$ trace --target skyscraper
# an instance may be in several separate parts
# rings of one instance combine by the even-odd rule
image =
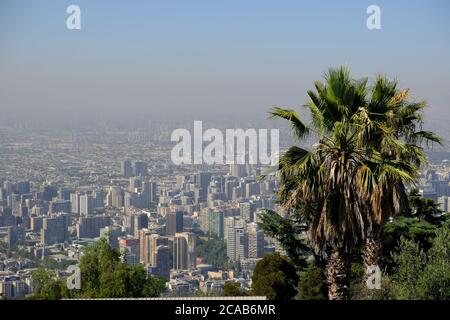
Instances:
[[[235,223],[235,218],[233,217],[226,217],[224,220],[224,239],[226,240],[228,237],[228,230],[234,227]]]
[[[132,175],[132,169],[131,162],[128,160],[126,160],[121,162],[121,175],[127,178],[131,177]]]
[[[201,171],[196,175],[195,180],[197,188],[199,188],[199,202],[206,202],[207,199],[208,187],[211,180],[211,173],[209,172]]]
[[[133,224],[132,222],[133,230],[133,234],[136,236],[138,236],[139,232],[139,230],[148,228],[148,216],[144,213],[138,213],[133,215]]]
[[[45,245],[49,245],[58,243],[62,243],[68,240],[68,232],[69,218],[69,214],[63,213],[51,217],[47,217],[43,219],[42,227],[41,232],[41,243]]]
[[[104,192],[101,190],[97,190],[92,193],[93,200],[93,208],[104,208]]]
[[[240,214],[241,218],[247,222],[249,222],[253,221],[253,216],[251,203],[247,202],[245,202],[239,204]]]
[[[50,213],[55,213],[64,212],[69,213],[71,210],[71,205],[70,201],[62,200],[53,200],[50,204],[49,209]]]
[[[179,211],[175,212],[169,212],[166,216],[166,234],[169,235],[175,235],[175,233],[184,231],[183,230],[183,212]]]
[[[79,214],[80,206],[80,200],[81,194],[77,191],[72,193],[71,193],[70,197],[71,205],[71,212],[77,214]]]
[[[136,264],[140,262],[140,246],[139,239],[137,238],[127,238],[123,237],[119,239],[119,249],[121,253],[127,252],[126,256],[124,258],[126,263],[129,264]]]
[[[156,248],[155,257],[156,264],[154,265],[153,266],[153,274],[155,275],[160,276],[166,279],[169,279],[170,275],[170,251],[168,246],[166,245],[161,245]]]
[[[229,172],[231,176],[238,177],[243,177],[247,176],[247,166],[244,164],[230,164],[230,170]]]
[[[223,212],[216,210],[209,210],[208,215],[208,227],[210,236],[211,236],[215,237],[219,239],[223,239],[224,237],[224,216]]]
[[[152,232],[147,229],[142,229],[138,231],[140,244],[140,262],[146,266],[156,266],[157,262],[157,254],[156,256],[158,246],[168,246],[168,238],[164,237]]]
[[[92,216],[86,217],[82,216],[77,225],[77,238],[94,238],[100,236],[100,229],[110,225],[111,221],[110,217],[106,216]]]
[[[131,177],[129,180],[129,191],[131,192],[135,192],[140,190],[142,186],[142,181],[141,177]]]
[[[264,233],[262,229],[261,231],[256,223],[251,223],[247,225],[248,235],[248,258],[259,258],[263,257],[264,253]]]
[[[17,190],[18,194],[25,194],[30,193],[30,182],[28,181],[19,181],[17,184]]]
[[[151,180],[151,181],[147,182],[149,183],[149,199],[150,203],[156,203],[158,202],[157,189],[157,185],[156,181]]]
[[[151,237],[152,233],[147,229],[142,229],[138,231],[139,237],[139,251],[140,263],[147,265],[151,263]]]
[[[187,250],[188,252],[188,247],[187,242],[185,238],[181,236],[175,236],[173,242],[173,269],[176,270],[187,270],[188,268],[188,263],[187,261],[188,257]]]
[[[119,247],[119,237],[120,237],[122,233],[120,227],[116,226],[107,226],[105,227],[100,229],[99,233],[101,238],[106,238],[107,241],[110,246],[114,249],[118,249]]]
[[[148,175],[147,164],[146,162],[142,161],[135,161],[134,164],[134,175],[136,176],[140,176],[144,177]]]
[[[88,216],[92,213],[93,209],[93,198],[91,195],[85,194],[80,196],[80,205],[79,214],[86,217]]]
[[[119,208],[123,207],[123,191],[120,186],[110,186],[110,189],[108,195],[108,205],[113,206],[111,207]]]
[[[248,258],[248,234],[245,227],[241,226],[236,226],[228,228],[227,243],[227,255],[231,261],[239,261]]]

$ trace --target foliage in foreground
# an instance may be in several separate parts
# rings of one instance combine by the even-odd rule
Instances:
[[[400,243],[400,249],[398,253],[393,253],[392,257],[397,266],[393,275],[383,275],[382,289],[373,291],[371,298],[376,299],[426,300],[446,300],[450,299],[450,230],[447,225],[438,229],[434,239],[433,239],[431,248],[427,251],[421,249],[419,243],[403,238]]]
[[[142,265],[128,265],[121,262],[119,251],[111,248],[105,239],[101,239],[100,241],[86,249],[85,255],[81,258],[79,267],[81,272],[81,290],[67,290],[65,279],[58,279],[52,271],[43,269],[39,269],[33,273],[33,281],[35,285],[34,295],[29,299],[47,299],[52,300],[64,298],[109,298],[142,297],[158,297],[165,287],[165,281],[157,277],[148,277],[146,271]]]
[[[265,296],[269,299],[276,300],[289,300],[296,296],[297,292],[296,287],[299,278],[296,272],[296,268],[288,258],[275,253],[267,255],[256,264],[252,279],[252,295]]]

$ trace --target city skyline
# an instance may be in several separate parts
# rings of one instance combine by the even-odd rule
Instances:
[[[364,300],[450,300],[450,114],[448,110],[450,98],[450,2],[443,0],[380,0],[318,1],[282,0],[213,1],[205,0],[97,1],[81,0],[1,0],[0,5],[0,300],[171,299]],[[255,305],[246,309],[252,315],[268,315],[271,308]],[[175,310],[176,316],[194,310],[207,315],[209,309],[196,309],[193,305]]]
[[[284,1],[282,5],[267,1],[212,3],[208,1],[173,2],[151,1],[128,6],[125,1],[76,1],[81,8],[82,30],[68,30],[65,23],[68,16],[65,9],[73,2],[63,1],[57,3],[43,0],[31,3],[18,1],[2,1],[0,13],[0,37],[3,50],[0,54],[0,106],[2,124],[23,121],[49,122],[61,127],[94,127],[100,122],[119,122],[147,119],[151,121],[162,119],[172,120],[245,119],[266,119],[269,106],[276,105],[300,108],[306,101],[306,93],[329,67],[348,64],[358,78],[367,75],[373,79],[378,72],[401,80],[400,86],[410,88],[417,99],[428,101],[430,107],[426,114],[429,125],[442,130],[448,120],[446,111],[450,97],[444,88],[450,86],[449,67],[450,46],[449,5],[447,1],[376,1],[381,10],[382,30],[368,30],[366,25],[368,1],[324,2]]]

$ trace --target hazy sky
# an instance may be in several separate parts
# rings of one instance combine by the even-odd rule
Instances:
[[[302,105],[306,100],[306,91],[328,68],[345,64],[351,67],[355,77],[371,76],[381,73],[397,78],[419,99],[430,103],[429,119],[450,122],[450,4],[449,0],[435,1],[388,0],[321,1],[209,0],[107,1],[93,0],[49,1],[0,0],[0,117],[4,120],[24,113],[29,118],[62,118],[78,121],[91,118],[131,119],[156,118],[171,114],[178,118],[188,117],[200,120],[223,116],[249,119],[255,114],[265,118],[267,109],[274,104],[293,107]],[[382,30],[370,31],[366,28],[367,8],[371,3],[381,6]],[[67,8],[71,3],[81,6],[81,30],[66,29]]]

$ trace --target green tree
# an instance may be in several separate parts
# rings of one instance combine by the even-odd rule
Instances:
[[[327,289],[325,284],[324,273],[323,268],[318,267],[311,264],[305,270],[300,273],[300,280],[298,286],[299,291],[298,298],[301,300],[327,300]]]
[[[65,283],[61,280],[57,278],[54,272],[50,270],[46,270],[41,267],[32,273],[33,285],[33,295],[28,299],[39,300],[59,300],[63,296],[64,292],[63,288]]]
[[[432,142],[440,143],[440,139],[431,132],[422,130],[423,122],[422,112],[426,106],[426,102],[414,102],[409,99],[409,89],[404,90],[398,89],[398,82],[390,80],[382,76],[378,76],[368,95],[367,103],[363,107],[360,117],[361,122],[366,125],[361,138],[363,142],[378,153],[384,162],[397,163],[396,167],[376,164],[371,171],[374,182],[370,183],[365,182],[363,189],[367,199],[360,208],[365,211],[369,226],[363,253],[363,258],[365,269],[372,265],[379,265],[382,253],[382,236],[383,228],[389,218],[409,210],[405,187],[405,183],[415,183],[418,178],[419,167],[427,161],[422,144]]]
[[[33,279],[35,284],[35,294],[31,299],[54,299],[80,297],[83,298],[112,298],[135,297],[158,297],[165,288],[165,280],[159,277],[148,277],[147,273],[142,265],[128,265],[121,262],[119,251],[110,247],[105,238],[103,238],[95,244],[86,248],[84,254],[80,260],[81,284],[81,290],[68,290],[65,279],[57,279],[52,271],[42,269],[38,269],[33,275]]]
[[[301,232],[307,231],[306,224],[302,219],[301,215],[298,210],[291,213],[289,217],[284,218],[276,212],[272,210],[264,210],[264,212],[259,216],[260,220],[259,226],[265,231],[265,234],[278,240],[282,247],[298,269],[300,269],[307,266],[306,257],[312,253],[309,247],[304,243],[304,239],[300,238]],[[316,260],[320,260],[320,258],[316,258]]]
[[[252,279],[252,295],[265,296],[269,299],[274,300],[289,300],[295,297],[297,293],[296,286],[298,282],[298,277],[295,267],[290,260],[275,253],[266,256],[256,264]]]
[[[228,259],[226,251],[226,245],[224,241],[219,239],[213,238],[208,239],[208,241],[204,241],[198,238],[197,242],[196,251],[196,255],[203,258],[205,262],[212,265],[216,267],[225,268],[229,268],[230,264],[228,263]]]
[[[439,208],[437,203],[433,200],[422,197],[417,189],[414,189],[409,192],[408,196],[408,200],[410,208],[410,212],[406,215],[412,217],[416,217],[434,225],[439,225],[447,219],[447,215],[442,212]]]
[[[128,265],[121,262],[119,251],[111,248],[107,242],[103,237],[95,245],[88,247],[80,262],[81,279],[82,283],[81,295],[85,297],[135,297],[158,296],[163,289],[161,284],[162,280],[157,280],[147,277],[147,273],[142,265]]]
[[[270,114],[289,121],[296,137],[300,140],[311,134],[317,142],[308,150],[294,146],[282,155],[278,172],[281,181],[280,200],[289,209],[302,207],[308,224],[308,241],[316,255],[323,255],[327,260],[325,271],[330,299],[344,299],[348,297],[349,258],[358,247],[364,245],[363,253],[365,266],[377,264],[381,253],[381,232],[388,218],[407,207],[404,183],[413,183],[417,179],[418,167],[427,160],[420,144],[423,140],[440,142],[432,133],[418,130],[422,123],[421,110],[425,107],[425,103],[411,103],[407,100],[408,90],[397,90],[397,84],[382,77],[377,78],[373,87],[368,87],[366,78],[359,80],[352,79],[347,68],[329,69],[325,76],[325,82],[315,82],[315,91],[308,91],[309,101],[306,106],[311,115],[311,123],[306,125],[295,111],[274,107]]]
[[[227,281],[223,286],[223,295],[226,296],[246,296],[248,295],[247,292],[243,291],[241,288],[241,287],[240,283],[233,281]]]
[[[330,299],[344,299],[348,297],[348,273],[349,263],[348,259],[355,247],[363,241],[365,234],[364,214],[356,207],[361,191],[356,189],[355,177],[364,176],[368,168],[369,155],[359,139],[360,127],[355,124],[353,117],[365,102],[367,80],[357,81],[350,78],[348,70],[344,68],[330,70],[325,76],[326,83],[315,82],[316,92],[308,91],[310,101],[306,106],[311,114],[312,122],[307,126],[295,111],[276,107],[271,110],[271,116],[287,120],[291,125],[294,136],[301,141],[308,135],[313,135],[317,142],[308,150],[294,145],[280,157],[280,165],[277,173],[281,183],[279,194],[280,202],[287,208],[296,210],[301,209],[308,227],[307,237],[308,243],[316,255],[327,259],[325,271]]]
[[[447,227],[442,227],[437,230],[435,238],[433,239],[431,248],[427,251],[421,248],[419,243],[410,239],[402,238],[400,242],[400,248],[398,252],[392,254],[392,258],[397,267],[391,275],[385,274],[382,278],[382,290],[371,290],[369,297],[373,299],[426,300],[446,300],[450,299],[450,229]]]

